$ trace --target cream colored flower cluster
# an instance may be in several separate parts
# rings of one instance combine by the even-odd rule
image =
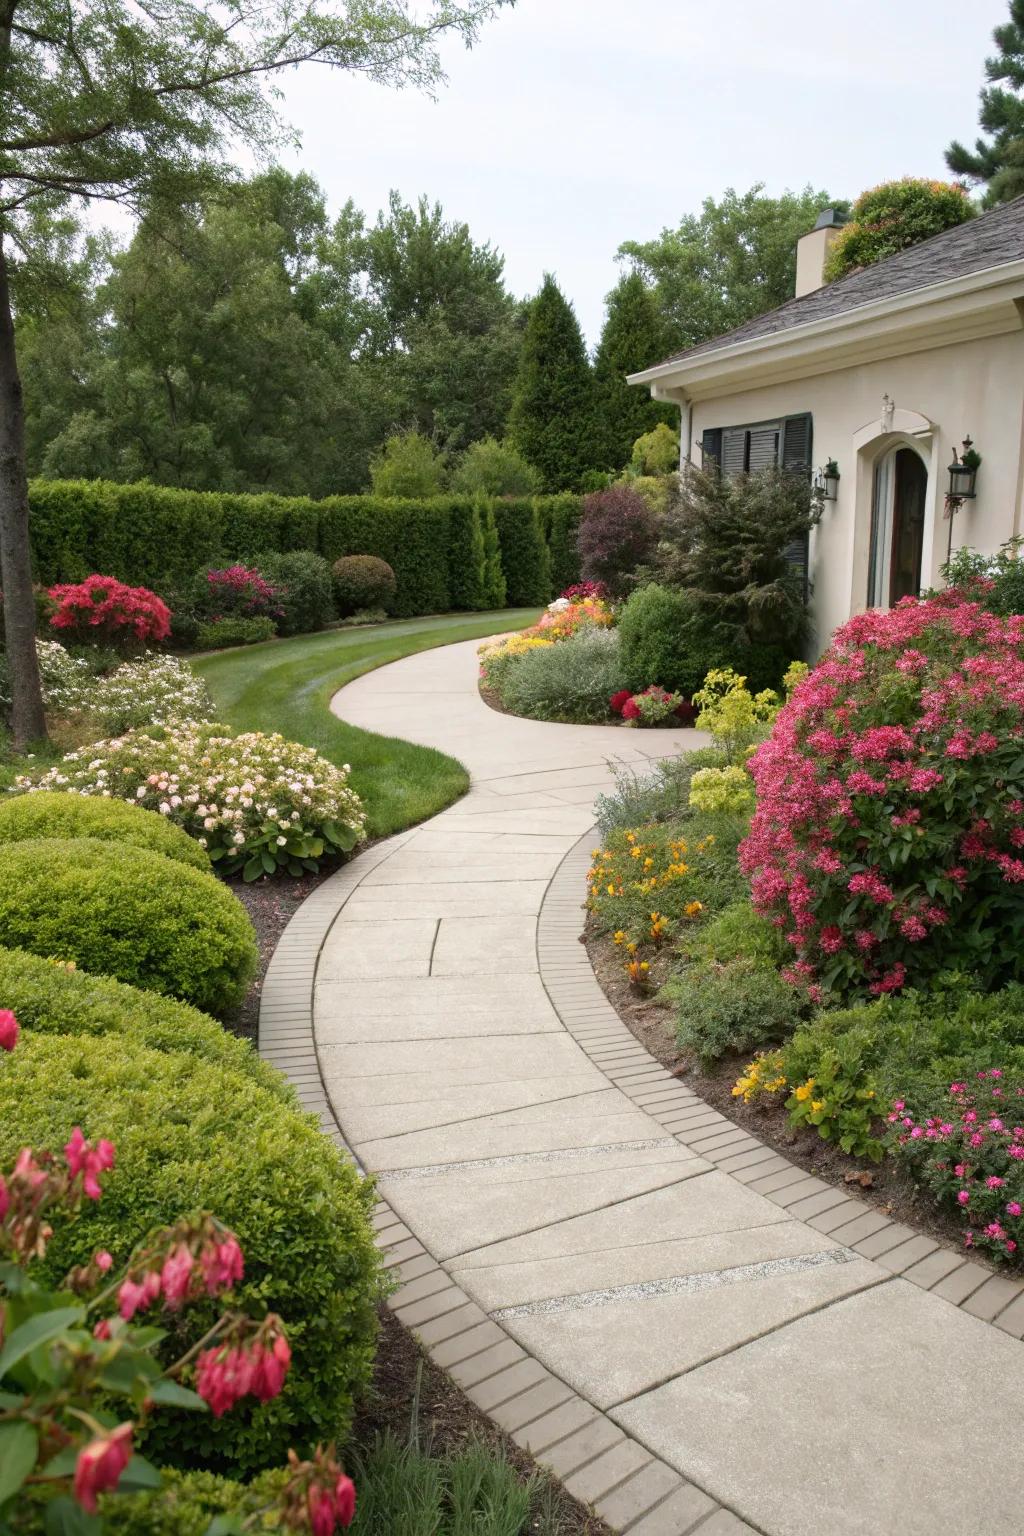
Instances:
[[[322,857],[351,849],[366,830],[361,801],[348,784],[349,767],[338,768],[307,747],[274,734],[250,733],[233,736],[225,726],[189,724],[163,734],[133,731],[71,753],[39,778],[18,778],[18,790],[58,790],[125,799],[161,813],[196,837],[225,875],[242,870],[248,878],[281,872],[296,874],[315,869]]]

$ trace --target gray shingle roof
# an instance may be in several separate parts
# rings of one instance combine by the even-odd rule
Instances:
[[[894,297],[965,275],[1024,258],[1024,195],[952,229],[947,230],[894,255],[749,320],[733,330],[672,355],[665,362],[685,360],[737,343],[762,338],[836,315],[882,299]]]

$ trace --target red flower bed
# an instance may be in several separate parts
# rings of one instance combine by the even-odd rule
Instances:
[[[127,644],[144,645],[164,641],[170,632],[171,613],[167,606],[155,593],[143,587],[130,587],[113,577],[94,574],[77,584],[60,584],[49,589],[48,596],[58,606],[50,619],[51,628],[62,631],[66,639],[89,643],[102,643],[120,646]]]
[[[795,956],[786,978],[808,988],[813,999],[894,992],[941,969],[963,969],[990,987],[1024,975],[1024,710],[1024,617],[998,618],[957,590],[923,601],[906,599],[890,612],[868,611],[840,628],[826,657],[794,692],[750,766],[758,791],[758,809],[740,853],[741,866],[751,877],[755,906],[785,931]]]

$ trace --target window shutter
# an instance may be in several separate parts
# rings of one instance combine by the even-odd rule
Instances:
[[[751,473],[775,466],[779,461],[780,425],[777,421],[756,426],[749,429],[749,441],[748,468]]]
[[[723,431],[722,435],[721,468],[723,473],[731,475],[743,473],[747,466],[747,450],[748,432],[746,428],[730,428]]]
[[[812,417],[810,413],[785,418],[782,424],[780,464],[782,468],[793,472],[810,473],[812,465]]]
[[[705,471],[709,471],[720,466],[722,450],[722,429],[704,429],[701,441],[702,465]]]

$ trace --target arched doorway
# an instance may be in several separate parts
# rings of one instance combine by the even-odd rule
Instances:
[[[927,481],[927,468],[921,457],[912,448],[901,446],[891,450],[876,464],[874,476],[869,575],[868,605],[872,607],[891,607],[904,597],[919,595],[921,581]]]

